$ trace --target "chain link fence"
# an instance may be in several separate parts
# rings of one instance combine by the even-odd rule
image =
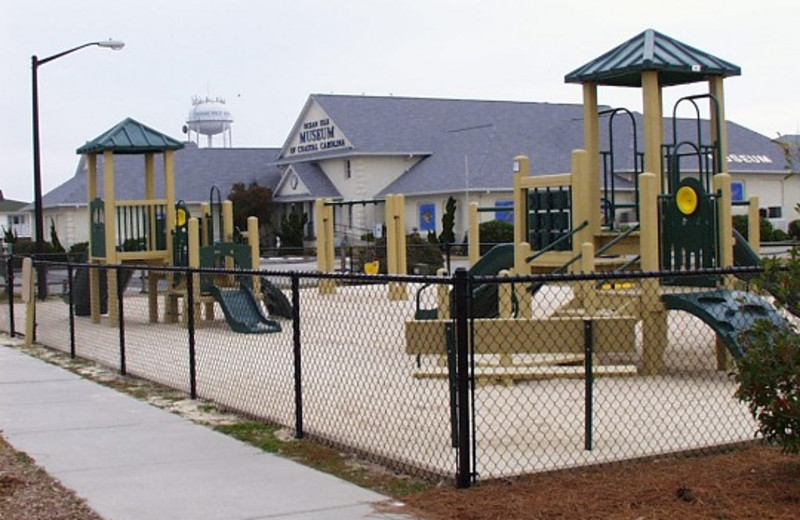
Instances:
[[[757,424],[734,396],[735,336],[757,317],[785,320],[767,300],[753,297],[742,285],[738,291],[661,285],[662,273],[566,275],[527,277],[474,277],[459,269],[454,275],[401,277],[295,272],[105,266],[50,262],[47,271],[51,287],[59,279],[63,290],[35,303],[35,342],[207,399],[227,408],[288,428],[297,437],[309,437],[356,453],[411,474],[450,480],[464,487],[474,481],[690,450],[695,451],[753,439]],[[25,334],[26,304],[9,298],[0,325],[4,331]],[[105,288],[94,301],[89,297],[93,284]],[[711,276],[732,278],[733,270],[709,272]]]

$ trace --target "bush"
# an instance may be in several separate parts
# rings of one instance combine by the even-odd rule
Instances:
[[[761,321],[752,329],[740,337],[746,354],[738,363],[739,371],[737,376],[739,385],[736,395],[741,401],[746,403],[752,415],[759,423],[758,431],[768,441],[779,444],[785,453],[800,454],[800,337],[794,329],[777,327],[765,321]]]
[[[430,273],[434,273],[445,265],[442,252],[437,244],[430,243],[427,239],[423,239],[417,234],[407,235],[407,261],[408,270],[412,273],[415,266],[425,266],[424,270]]]
[[[746,355],[738,361],[738,378],[739,386],[735,396],[747,404],[753,416],[759,423],[758,431],[769,441],[780,444],[785,453],[800,453],[800,335],[791,326],[779,327],[762,319],[749,331],[739,337]],[[788,260],[770,259],[764,260],[764,271],[756,280],[756,284],[760,289],[768,291],[779,303],[796,316],[800,315],[800,248],[794,248]]]
[[[484,222],[479,225],[479,233],[481,245],[479,254],[483,255],[496,244],[505,243],[509,243],[514,241],[514,228],[513,224],[504,221],[495,220]]]
[[[789,237],[794,240],[800,240],[800,220],[794,220],[789,223],[787,228]]]
[[[780,238],[781,234],[784,234],[782,230],[776,230],[770,221],[766,218],[761,217],[759,220],[761,240],[763,242],[786,240]],[[732,221],[733,226],[741,235],[747,239],[749,239],[748,232],[749,219],[747,215],[735,215]]]

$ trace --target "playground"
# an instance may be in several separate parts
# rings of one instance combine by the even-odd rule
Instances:
[[[751,439],[756,426],[746,409],[732,397],[736,386],[726,373],[715,370],[714,333],[699,320],[681,312],[670,317],[670,344],[660,376],[597,378],[594,393],[595,412],[593,450],[585,450],[584,380],[556,378],[530,379],[511,385],[482,385],[475,389],[475,417],[478,466],[482,479],[704,448]],[[303,369],[304,426],[307,434],[364,453],[408,471],[444,477],[452,476],[454,451],[451,443],[450,394],[446,379],[416,379],[416,361],[406,353],[403,325],[416,312],[412,301],[390,302],[386,297],[386,285],[339,287],[335,295],[320,295],[317,287],[300,290]],[[291,327],[283,320],[283,331],[271,334],[235,334],[222,319],[198,328],[195,333],[198,396],[255,417],[291,427],[295,420],[294,372]],[[126,373],[189,392],[189,361],[186,329],[174,324],[149,324],[146,296],[132,290],[125,298]],[[119,329],[79,318],[75,323],[77,355],[113,367],[119,367]],[[68,319],[63,302],[51,300],[39,304],[37,342],[69,352]],[[570,287],[553,286],[536,294],[543,304],[569,298]],[[598,364],[634,360],[599,356]]]
[[[469,270],[423,277],[408,276],[404,195],[390,195],[375,203],[385,210],[387,276],[337,274],[335,256],[337,211],[366,201],[316,201],[317,273],[260,272],[258,221],[250,217],[246,231],[234,234],[231,203],[214,190],[196,218],[176,198],[171,153],[182,144],[129,119],[77,150],[88,155],[92,238],[87,264],[80,266],[64,299],[34,300],[30,271],[25,286],[27,306],[17,311],[29,338],[144,378],[187,391],[230,408],[358,452],[407,471],[449,478],[457,465],[460,487],[470,481],[707,448],[750,440],[757,427],[746,408],[734,398],[733,361],[747,354],[738,338],[760,318],[782,328],[790,323],[767,297],[749,292],[748,278],[734,268],[759,265],[758,197],[745,203],[751,224],[747,241],[732,229],[731,179],[727,172],[723,79],[741,73],[736,66],[650,30],[565,76],[583,88],[585,148],[572,152],[571,171],[532,175],[528,156],[510,157],[508,176],[513,179],[513,202],[514,240],[478,255],[478,207],[470,207]],[[628,111],[598,110],[598,86],[642,88],[642,149],[635,138],[625,153],[614,146],[615,119]],[[114,189],[114,153],[143,153],[147,201],[117,201]],[[707,84],[708,92],[681,98],[666,121],[673,134],[665,137],[661,89],[694,83]],[[683,54],[658,55],[666,62],[625,63],[638,46],[647,54],[661,48],[680,48]],[[166,198],[156,200],[153,161],[163,154]],[[146,289],[131,290],[125,275],[138,268],[148,272]],[[680,107],[690,106],[693,133],[678,134]],[[98,153],[104,155],[104,197],[98,197]],[[78,302],[84,306],[76,320],[70,311]],[[623,156],[631,159],[631,170],[622,168]],[[601,144],[600,122],[608,126]]]

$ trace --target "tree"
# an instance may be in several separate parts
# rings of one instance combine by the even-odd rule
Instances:
[[[454,228],[455,224],[455,215],[457,207],[457,202],[451,195],[446,202],[445,211],[442,217],[442,232],[439,237],[439,242],[443,244],[451,244],[455,242]]]
[[[50,243],[52,252],[61,253],[65,252],[65,249],[61,243],[57,234],[56,227],[53,219],[51,217],[50,228]]]
[[[291,212],[282,218],[278,235],[281,240],[281,251],[293,252],[302,254],[303,249],[303,245],[304,228],[309,219],[306,213]]]
[[[242,231],[247,230],[247,219],[252,216],[258,217],[259,223],[259,229],[270,229],[274,211],[273,196],[272,190],[253,181],[248,185],[241,183],[237,183],[233,184],[227,198],[233,203],[233,215],[234,227]]]
[[[5,243],[10,244],[15,244],[18,240],[18,235],[15,229],[8,229],[3,226],[2,225],[2,229],[4,237],[3,239]]]

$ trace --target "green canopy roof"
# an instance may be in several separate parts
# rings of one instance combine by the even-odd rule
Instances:
[[[685,84],[703,81],[715,76],[739,76],[742,70],[737,66],[664,35],[652,29],[649,29],[616,47],[565,76],[565,82],[570,83],[594,82],[600,85],[641,87],[641,74],[645,71],[658,71],[661,85],[665,86]]]
[[[131,118],[127,118],[99,136],[77,149],[77,154],[101,153],[107,151],[111,151],[116,154],[141,154],[151,152],[162,152],[168,150],[177,150],[184,147],[183,143],[157,131]]]

